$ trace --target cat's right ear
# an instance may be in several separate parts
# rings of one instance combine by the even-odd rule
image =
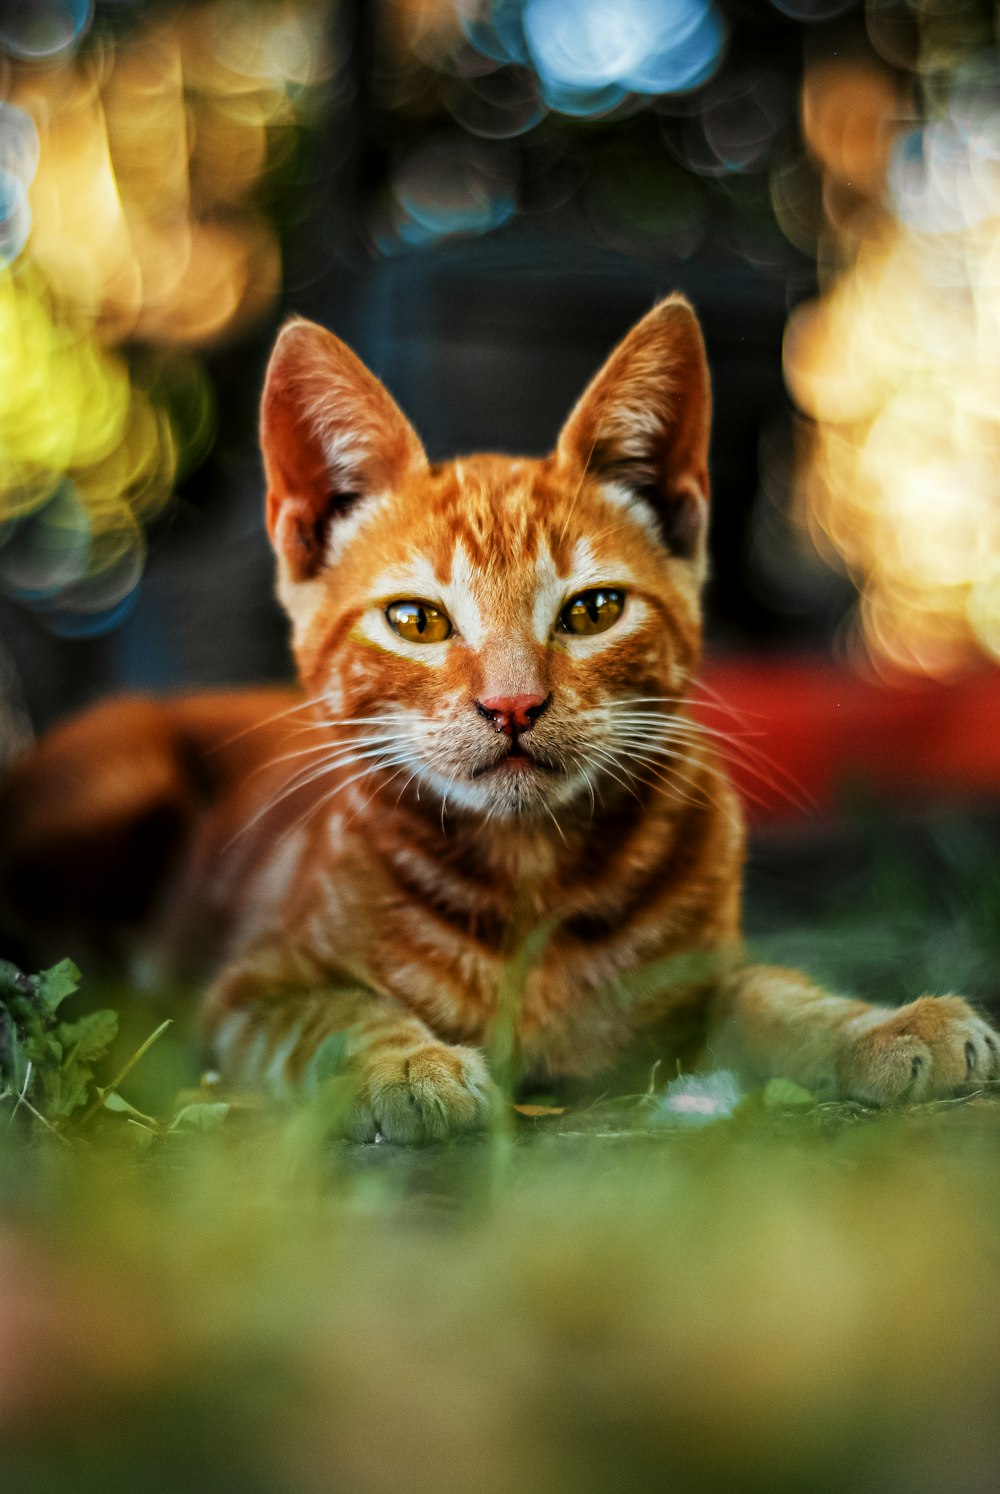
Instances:
[[[314,577],[323,565],[333,524],[357,503],[390,490],[408,476],[427,467],[427,459],[419,438],[383,385],[344,343],[321,327],[301,318],[286,323],[278,338],[267,369],[261,407],[261,441],[267,485],[267,528],[290,580],[301,581]]]
[[[564,426],[557,448],[557,457],[576,482],[585,473],[612,485],[626,505],[655,522],[658,536],[671,555],[703,576],[709,496],[708,462],[711,406],[710,382],[704,342],[694,311],[684,298],[675,294],[660,302],[627,334],[589,385]]]

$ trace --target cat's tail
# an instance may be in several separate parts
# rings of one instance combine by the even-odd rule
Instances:
[[[12,761],[0,783],[0,953],[31,969],[70,954],[86,969],[110,964],[122,973],[121,959],[142,941],[172,881],[181,875],[197,829],[209,810],[253,770],[247,763],[257,725],[294,696],[283,691],[220,692],[165,701],[137,695],[106,701],[59,725]],[[222,750],[234,736],[238,743],[229,751]]]
[[[79,958],[112,956],[122,934],[141,925],[188,838],[198,800],[197,782],[168,712],[156,701],[137,697],[107,702],[59,726],[32,749],[14,759],[0,788],[0,925],[10,952],[31,968],[69,953]]]
[[[30,747],[34,737],[20,679],[13,659],[0,641],[0,778],[7,766]]]

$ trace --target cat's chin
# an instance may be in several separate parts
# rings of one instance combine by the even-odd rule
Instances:
[[[434,774],[429,775],[430,785],[447,809],[460,810],[487,820],[526,819],[552,819],[553,811],[586,793],[586,784],[582,776],[561,773],[525,758],[507,759],[462,779],[443,779]]]

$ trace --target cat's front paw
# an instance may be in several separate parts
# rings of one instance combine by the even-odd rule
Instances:
[[[963,1092],[1000,1076],[1000,1036],[961,997],[924,997],[885,1015],[871,1013],[851,1027],[840,1054],[838,1088],[844,1096],[877,1106],[932,1099]]]
[[[452,1135],[486,1129],[500,1102],[499,1092],[488,1072],[483,1056],[475,1049],[430,1041],[405,1048],[372,1049],[366,1056],[346,1128],[353,1140],[372,1141],[380,1138],[390,1142],[412,1144],[445,1139]]]

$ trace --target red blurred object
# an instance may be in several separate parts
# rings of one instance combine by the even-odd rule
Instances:
[[[909,680],[891,684],[867,680],[821,659],[729,659],[711,662],[705,669],[697,716],[705,726],[729,738],[719,745],[752,821],[765,822],[835,814],[842,807],[844,790],[853,784],[892,802],[914,804],[933,799],[1000,799],[1000,670],[989,667],[956,681]]]

